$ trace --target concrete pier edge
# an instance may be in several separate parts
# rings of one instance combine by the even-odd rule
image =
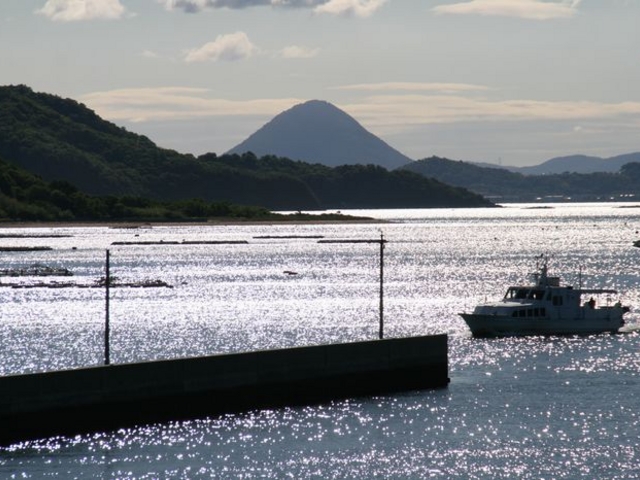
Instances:
[[[447,334],[251,352],[93,367],[70,370],[0,377],[0,445],[59,435],[71,435],[103,431],[158,422],[201,418],[206,416],[268,408],[313,404],[340,399],[405,391],[446,387],[448,383],[448,341]]]

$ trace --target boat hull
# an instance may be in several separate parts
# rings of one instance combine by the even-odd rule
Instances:
[[[537,335],[585,335],[603,333],[617,333],[624,323],[621,315],[612,315],[606,318],[595,318],[589,319],[583,318],[563,319],[544,317],[515,318],[507,316],[467,313],[460,314],[467,324],[474,337],[532,336]]]

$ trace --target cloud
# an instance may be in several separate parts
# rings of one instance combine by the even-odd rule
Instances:
[[[243,32],[237,32],[230,34],[218,35],[215,41],[207,43],[199,48],[193,49],[188,52],[185,57],[185,61],[189,63],[195,62],[214,61],[235,61],[251,57],[258,49],[252,44],[247,35]]]
[[[347,16],[368,17],[374,13],[384,4],[386,0],[331,0],[315,7],[313,12]]]
[[[568,18],[575,15],[581,0],[567,0],[553,1],[531,0],[471,0],[469,1],[437,6],[432,9],[435,13],[442,14],[472,14],[488,16],[504,16],[521,18],[535,20],[544,20],[562,18]]]
[[[276,8],[304,8],[311,9],[317,13],[364,17],[370,16],[384,4],[387,0],[158,0],[168,10],[182,10],[187,13],[196,13],[206,9],[226,8],[231,9],[241,9],[260,6],[270,6]]]
[[[463,92],[456,94],[394,94],[363,97],[354,102],[337,105],[369,128],[374,128],[379,131],[389,129],[400,130],[419,125],[428,125],[496,121],[517,122],[567,120],[579,125],[585,122],[602,120],[615,121],[620,125],[637,125],[640,120],[640,102],[607,103],[586,101],[546,101],[519,99],[497,100],[481,96],[472,96]],[[288,98],[235,101],[212,97],[209,89],[180,87],[126,89],[98,92],[82,96],[80,100],[105,118],[114,121],[143,122],[196,119],[206,117],[239,116],[273,116],[307,99]]]
[[[339,90],[368,91],[433,91],[443,93],[470,92],[475,91],[485,91],[490,89],[488,87],[480,85],[453,83],[429,83],[407,82],[383,82],[379,83],[343,85],[332,89]]]
[[[176,121],[196,119],[208,117],[249,116],[274,116],[305,100],[291,98],[271,99],[261,99],[241,101],[234,101],[211,97],[210,89],[186,87],[162,87],[158,88],[135,88],[96,92],[82,96],[78,99],[97,112],[101,117],[113,121],[142,122],[169,121]]]
[[[35,13],[44,15],[54,21],[79,21],[99,19],[119,19],[125,15],[126,10],[119,0],[47,0],[44,6]]]
[[[150,59],[160,58],[160,55],[157,53],[153,51],[149,50],[144,50],[140,55],[146,58],[152,58]]]
[[[313,49],[294,45],[283,48],[280,52],[280,57],[288,59],[295,59],[310,58],[315,57],[319,52],[318,48]]]
[[[584,101],[545,101],[520,99],[496,100],[484,97],[474,98],[461,95],[429,95],[410,94],[406,95],[382,95],[365,98],[358,103],[344,106],[345,110],[368,126],[391,127],[407,127],[411,125],[420,125],[471,122],[502,121],[567,120],[579,122],[588,120],[617,119],[627,122],[637,121],[640,116],[640,102],[607,103]]]

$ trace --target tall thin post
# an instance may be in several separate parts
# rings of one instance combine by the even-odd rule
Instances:
[[[380,300],[379,313],[380,317],[379,332],[379,339],[383,339],[384,332],[383,309],[384,311],[383,299],[383,295],[384,291],[383,288],[384,256],[384,239],[383,234],[381,231],[380,242]]]
[[[110,333],[109,314],[110,280],[110,253],[107,248],[106,253],[105,285],[105,337],[104,341],[105,353],[105,365],[110,365]]]

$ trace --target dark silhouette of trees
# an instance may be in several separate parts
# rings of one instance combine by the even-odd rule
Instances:
[[[79,193],[102,197],[112,196],[121,200],[108,202],[101,205],[116,216],[127,216],[143,207],[124,204],[122,198],[147,198],[159,202],[174,202],[198,199],[208,204],[259,205],[270,210],[304,210],[333,208],[467,206],[485,206],[490,204],[481,196],[406,172],[388,171],[381,167],[356,165],[334,168],[270,156],[258,157],[251,152],[240,155],[218,155],[211,153],[197,157],[158,147],[146,137],[135,134],[102,119],[92,111],[76,101],[33,91],[25,86],[0,87],[0,157],[52,183],[47,186],[48,194],[35,186],[29,197],[32,201],[54,205],[62,211],[93,211],[91,202],[80,199]],[[12,188],[7,179],[0,178],[0,188],[7,191]],[[194,202],[188,207],[195,213],[198,209]]]

